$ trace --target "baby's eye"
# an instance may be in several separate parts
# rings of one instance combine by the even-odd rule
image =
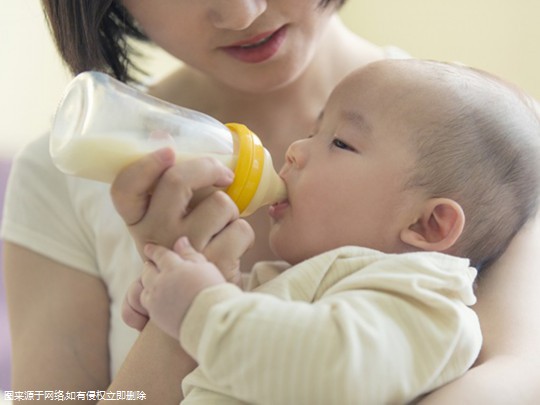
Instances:
[[[345,142],[338,138],[333,138],[331,144],[331,145],[340,149],[342,149],[352,151],[356,151],[356,149]]]

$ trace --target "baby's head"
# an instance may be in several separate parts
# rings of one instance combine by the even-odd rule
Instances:
[[[532,104],[517,90],[488,74],[464,67],[436,62],[404,60],[377,62],[354,72],[342,81],[332,93],[313,136],[290,145],[282,175],[289,190],[289,201],[270,209],[274,222],[270,237],[273,250],[287,261],[294,263],[330,249],[345,245],[357,245],[395,253],[420,250],[439,251],[470,258],[473,265],[479,266],[493,260],[502,253],[514,235],[536,211],[540,189],[540,122]]]
[[[466,67],[434,62],[409,61],[429,87],[434,89],[431,109],[425,117],[418,116],[418,132],[411,136],[417,152],[417,165],[410,178],[407,187],[423,190],[433,197],[446,197],[458,202],[465,214],[465,224],[462,234],[448,252],[470,258],[473,265],[479,267],[492,261],[502,254],[512,238],[530,217],[536,213],[540,190],[540,120],[533,101],[517,88],[487,73]]]

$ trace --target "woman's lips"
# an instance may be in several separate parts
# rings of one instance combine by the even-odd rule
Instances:
[[[221,48],[229,55],[243,62],[250,63],[260,63],[269,59],[277,53],[285,39],[286,35],[286,26],[284,26],[275,31],[261,34],[247,40],[237,42],[232,45]]]

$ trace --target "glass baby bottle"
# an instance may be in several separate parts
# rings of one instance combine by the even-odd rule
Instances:
[[[235,123],[224,124],[203,113],[174,105],[148,95],[101,72],[84,72],[75,77],[69,85],[55,115],[50,140],[50,154],[55,165],[65,173],[103,182],[111,183],[121,169],[148,153],[164,147],[174,148],[177,162],[204,156],[213,156],[235,172],[234,182],[225,190],[237,205],[242,216],[250,215],[260,207],[283,199],[286,195],[284,184],[274,169],[271,157],[257,136],[244,125]]]

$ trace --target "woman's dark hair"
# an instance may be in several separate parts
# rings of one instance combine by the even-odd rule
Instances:
[[[324,8],[328,6],[332,3],[336,3],[336,5],[338,8],[342,6],[345,2],[347,0],[320,0],[319,5],[319,6]]]
[[[42,5],[57,48],[63,59],[74,74],[89,70],[98,70],[107,72],[122,81],[127,81],[132,79],[129,74],[130,67],[137,69],[129,57],[133,52],[128,43],[128,37],[146,41],[146,36],[137,28],[133,19],[124,7],[117,0],[42,0]]]
[[[119,0],[42,0],[42,5],[57,48],[64,61],[74,74],[89,70],[97,70],[107,72],[123,82],[134,80],[129,71],[133,69],[140,71],[131,58],[135,51],[129,46],[128,40],[132,38],[144,41],[149,40],[137,26],[134,20],[123,6]],[[335,2],[339,8],[346,0],[319,0],[319,6],[324,8]]]

